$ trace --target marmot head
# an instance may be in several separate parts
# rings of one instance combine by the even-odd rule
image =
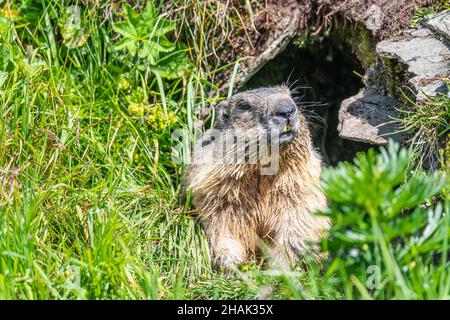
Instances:
[[[305,157],[313,151],[307,121],[292,97],[289,89],[285,85],[267,88],[260,88],[239,93],[226,100],[219,103],[216,107],[216,121],[213,128],[207,130],[196,145],[193,155],[193,162],[200,165],[232,165],[225,170],[227,174],[241,174],[243,169],[247,168],[251,170],[269,167],[270,175],[277,171],[271,170],[282,163],[287,166],[294,159]]]
[[[231,129],[236,130],[244,134],[247,132],[263,132],[277,135],[280,146],[286,145],[294,139],[298,135],[301,125],[299,120],[303,119],[291,95],[289,88],[285,86],[278,86],[274,87],[254,89],[237,94],[225,101],[220,102],[216,107],[216,114],[217,119],[214,128],[220,130]]]

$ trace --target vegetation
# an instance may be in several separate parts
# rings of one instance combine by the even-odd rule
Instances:
[[[434,97],[430,97],[419,103],[413,101],[405,95],[406,106],[398,110],[401,116],[398,120],[402,126],[404,131],[410,133],[411,137],[410,142],[415,150],[415,159],[419,166],[425,165],[432,168],[445,167],[449,167],[449,157],[443,154],[443,150],[448,149],[450,142],[450,99],[445,93]],[[449,87],[448,79],[443,79]]]
[[[415,12],[415,13],[411,20],[411,26],[414,27],[418,27],[422,21],[432,14],[438,12],[443,11],[450,10],[450,1],[448,0],[436,0],[431,2],[429,6],[417,6]]]
[[[345,289],[346,298],[356,297],[390,299],[448,299],[450,291],[450,275],[448,271],[448,240],[450,233],[448,182],[442,174],[438,172],[427,174],[419,170],[413,171],[408,170],[412,162],[413,151],[399,150],[398,145],[390,143],[387,149],[382,149],[378,156],[371,150],[366,154],[359,154],[355,160],[355,164],[343,163],[335,169],[327,169],[323,174],[324,187],[330,200],[330,206],[324,214],[332,218],[333,226],[324,246],[334,258],[327,271],[330,276],[335,271],[338,275],[333,281],[334,286]]]
[[[218,71],[212,48],[206,47],[207,30],[214,30],[215,40],[224,37],[217,25],[240,25],[236,14],[209,21],[204,16],[213,16],[216,8],[203,7],[200,0],[188,5],[183,1],[157,1],[141,6],[103,2],[28,0],[16,2],[2,0],[0,16],[0,299],[230,299],[262,297],[273,298],[339,299],[346,298],[449,298],[450,286],[448,251],[450,200],[444,166],[440,173],[426,173],[409,167],[415,153],[392,144],[376,156],[373,150],[358,156],[354,164],[346,163],[324,171],[324,188],[331,201],[329,210],[325,212],[334,222],[329,238],[323,245],[330,257],[322,267],[305,256],[305,264],[289,273],[268,269],[260,262],[245,264],[231,277],[212,269],[206,238],[195,220],[195,212],[179,201],[183,168],[171,161],[171,131],[183,127],[194,134],[195,108],[222,97],[207,95],[208,89],[217,89],[210,81]],[[449,133],[439,122],[431,120],[426,124],[435,129],[437,135]],[[165,14],[165,5],[178,9],[176,17]],[[203,18],[193,27],[189,22],[193,14]]]

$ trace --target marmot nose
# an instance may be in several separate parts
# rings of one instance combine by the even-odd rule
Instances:
[[[282,103],[277,105],[276,105],[273,110],[273,114],[278,117],[287,118],[288,118],[295,112],[296,108],[296,106],[291,103]]]

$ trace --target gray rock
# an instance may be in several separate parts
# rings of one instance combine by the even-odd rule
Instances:
[[[434,15],[423,23],[426,27],[430,28],[435,31],[438,32],[449,40],[450,40],[450,11],[445,11]]]
[[[411,29],[407,30],[406,34],[410,36],[411,37],[426,37],[431,36],[434,34],[428,29],[424,28],[420,28],[418,29]]]
[[[410,83],[412,83],[416,88],[420,88],[420,91],[418,92],[416,97],[418,101],[422,101],[427,99],[428,97],[432,97],[438,94],[449,94],[447,84],[442,80],[434,80],[441,78],[442,74],[438,74],[437,77],[431,77],[427,78],[415,77],[410,79]]]
[[[365,88],[355,95],[343,101],[340,108],[338,130],[341,138],[374,144],[386,144],[388,137],[398,141],[400,137],[398,130],[398,124],[393,118],[397,118],[397,112],[395,108],[397,101],[393,98],[379,94],[376,90],[369,88]]]
[[[442,79],[450,74],[450,49],[442,42],[437,39],[426,29],[422,29],[410,31],[407,35],[400,38],[390,39],[378,43],[376,47],[376,52],[382,57],[393,59],[399,61],[407,66],[407,71],[413,76],[408,80],[418,95],[418,100],[422,100],[429,96],[434,96],[442,92],[443,88],[447,89]]]
[[[443,78],[450,76],[450,12],[444,12],[435,15],[424,23],[425,27],[406,31],[403,36],[389,39],[378,43],[376,47],[376,53],[383,58],[387,58],[400,66],[406,66],[403,80],[408,82],[416,93],[418,101],[424,100],[428,97],[443,93],[450,94]],[[383,95],[380,84],[376,80],[381,72],[376,68],[367,70],[365,83],[367,87],[363,89],[357,94],[343,101],[340,108],[338,130],[341,137],[346,139],[375,144],[385,144],[388,138],[400,140],[399,125],[393,118],[399,118],[396,109],[397,102],[394,98]],[[401,85],[399,79],[390,79]]]

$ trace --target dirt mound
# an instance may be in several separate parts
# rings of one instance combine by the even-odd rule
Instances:
[[[410,25],[415,8],[422,6],[431,4],[433,0],[399,0],[397,1],[387,0],[318,0],[314,1],[308,0],[299,0],[299,6],[305,16],[300,27],[302,29],[308,28],[312,29],[315,34],[319,34],[322,30],[331,28],[333,24],[333,19],[336,15],[340,14],[350,21],[362,22],[372,31],[374,35],[380,38],[385,38],[401,30]]]
[[[336,20],[343,17],[347,20],[364,24],[372,33],[374,37],[381,40],[400,32],[411,24],[411,19],[416,8],[431,4],[433,0],[400,0],[396,1],[388,0],[267,0],[252,1],[253,15],[248,15],[248,8],[241,8],[241,18],[246,27],[241,29],[237,29],[231,38],[230,49],[222,52],[222,61],[230,62],[237,56],[256,56],[262,51],[268,39],[279,31],[281,19],[290,15],[296,10],[300,10],[300,18],[298,28],[298,32],[305,32],[313,36],[321,38],[336,25]]]
[[[297,31],[291,29],[290,34],[306,35],[310,38],[322,39],[329,35],[342,20],[360,23],[370,30],[376,40],[382,40],[394,34],[398,34],[411,24],[411,19],[417,7],[431,4],[434,0],[400,0],[396,1],[388,0],[254,0],[250,1],[224,0],[210,0],[189,5],[167,2],[164,12],[170,12],[170,18],[179,22],[181,26],[177,35],[182,37],[189,46],[198,49],[191,52],[200,52],[204,54],[191,57],[196,63],[199,68],[204,68],[206,72],[228,65],[242,57],[251,58],[241,63],[241,70],[246,63],[253,64],[257,62],[253,60],[261,57],[271,47],[276,39],[281,39],[292,21],[298,21]],[[213,73],[210,80],[220,86],[229,81],[230,71]]]

